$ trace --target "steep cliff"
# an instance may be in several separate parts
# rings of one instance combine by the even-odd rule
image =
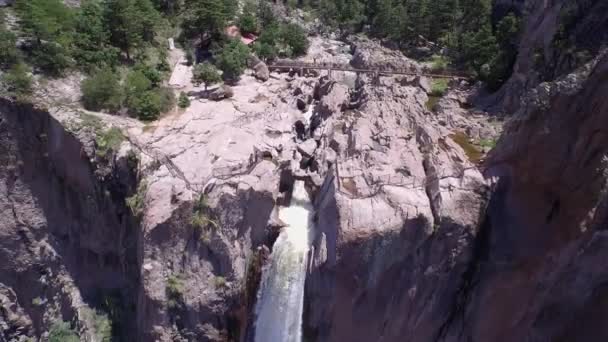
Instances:
[[[486,247],[475,274],[474,286],[462,316],[446,336],[453,340],[496,341],[530,340],[539,341],[594,341],[607,339],[608,331],[602,319],[607,310],[605,281],[607,274],[602,262],[606,257],[606,168],[608,104],[608,58],[602,56],[598,61],[552,83],[542,84],[527,97],[520,110],[507,127],[501,140],[486,162],[486,176],[498,177],[488,210]]]
[[[3,261],[0,267],[0,287],[2,291],[1,334],[6,341],[15,341],[21,338],[39,336],[58,320],[74,321],[84,335],[92,341],[99,340],[100,331],[95,331],[94,317],[101,321],[104,315],[113,321],[115,333],[133,339],[134,322],[124,318],[132,316],[138,276],[137,249],[140,232],[124,203],[124,198],[133,191],[135,176],[125,159],[108,154],[101,165],[97,165],[94,157],[87,154],[93,144],[85,131],[81,131],[84,143],[45,110],[0,99],[0,235],[0,256]],[[100,315],[95,315],[91,309],[100,309]]]
[[[513,114],[519,107],[525,94],[544,81],[551,81],[568,73],[590,61],[608,41],[608,2],[600,0],[579,0],[519,1],[501,0],[495,2],[494,7],[495,16],[502,15],[507,8],[518,14],[522,17],[523,28],[518,48],[518,54],[511,78],[494,97],[500,107],[509,114]]]

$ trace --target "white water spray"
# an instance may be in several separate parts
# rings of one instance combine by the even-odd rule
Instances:
[[[258,301],[256,307],[255,342],[300,342],[302,338],[302,319],[304,303],[304,286],[306,275],[307,256],[309,248],[309,230],[311,226],[312,205],[305,189],[303,181],[295,181],[294,188],[290,206],[279,209],[279,217],[287,225],[281,232],[273,247],[270,266],[263,276],[258,295]]]

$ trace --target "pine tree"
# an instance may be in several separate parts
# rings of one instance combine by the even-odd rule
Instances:
[[[223,32],[226,26],[228,21],[234,17],[236,9],[234,2],[229,0],[187,0],[185,4],[186,8],[183,26],[185,33],[191,37],[197,36],[203,41],[208,37],[215,39],[219,39]]]
[[[133,49],[142,48],[144,43],[153,41],[155,24],[159,19],[158,13],[150,2],[150,0],[107,0],[105,7],[105,24],[109,31],[112,44],[121,49],[126,55],[127,59],[131,59],[131,53]]]
[[[94,0],[84,0],[81,5],[75,19],[75,25],[73,35],[73,45],[72,54],[78,64],[88,70],[94,67],[112,66],[117,63],[118,55],[118,50],[109,44],[109,33],[103,21],[103,9],[98,1]]]

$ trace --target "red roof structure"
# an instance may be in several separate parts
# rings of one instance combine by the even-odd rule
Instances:
[[[243,35],[240,34],[240,30],[236,25],[233,25],[226,27],[225,32],[226,35],[231,38],[239,38],[243,44],[248,45],[249,45],[256,41],[258,37],[256,35],[249,33],[247,33]]]

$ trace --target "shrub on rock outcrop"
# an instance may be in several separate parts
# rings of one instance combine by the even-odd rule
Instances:
[[[96,111],[106,109],[110,111],[114,111],[120,108],[122,100],[120,85],[118,75],[108,68],[104,68],[95,73],[91,76],[84,80],[81,84],[82,100],[83,104],[86,109]]]
[[[185,92],[180,92],[180,94],[178,100],[178,105],[179,107],[184,109],[189,107],[191,103],[189,98]]]
[[[222,76],[224,80],[237,80],[244,71],[246,67],[247,58],[250,52],[247,46],[238,40],[233,40],[225,46],[217,57],[217,65],[223,72]]]
[[[16,98],[19,100],[27,98],[31,94],[32,88],[32,78],[29,74],[28,67],[24,64],[20,63],[13,66],[10,71],[2,75],[2,80],[8,92],[8,95]]]
[[[73,330],[68,322],[60,321],[56,321],[51,327],[49,331],[48,342],[79,342],[80,340],[78,336],[74,330]]]
[[[204,84],[205,90],[207,90],[208,86],[217,83],[221,81],[221,76],[217,68],[208,62],[203,62],[205,63],[200,63],[195,66],[192,71],[192,82],[196,85]]]

